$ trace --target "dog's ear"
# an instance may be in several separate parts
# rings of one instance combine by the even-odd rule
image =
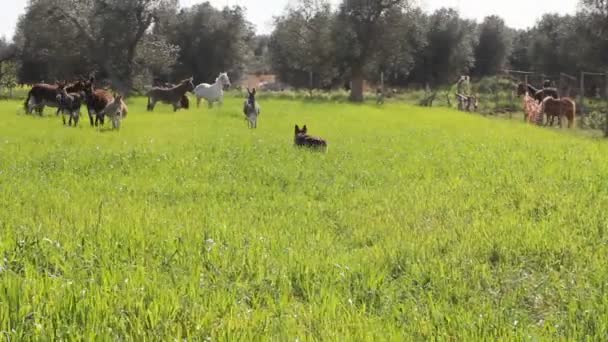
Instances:
[[[302,129],[302,131],[305,135],[307,132],[307,127],[305,124]]]
[[[295,125],[295,134],[298,134],[300,130],[299,131],[299,126],[297,125]]]

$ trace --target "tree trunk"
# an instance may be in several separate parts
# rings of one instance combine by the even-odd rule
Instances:
[[[351,86],[350,101],[355,102],[363,102],[364,98],[363,97],[363,85],[364,81],[363,72],[361,67],[357,67],[353,69],[351,77]]]

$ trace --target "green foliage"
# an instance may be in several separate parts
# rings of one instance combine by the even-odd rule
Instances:
[[[130,113],[119,132],[99,131],[84,125],[77,129],[61,127],[60,118],[15,115],[21,102],[0,102],[0,256],[0,332],[12,340],[359,340],[600,340],[608,335],[608,307],[605,256],[608,252],[607,204],[608,148],[604,143],[508,121],[490,120],[445,109],[427,109],[388,103],[384,107],[275,100],[260,101],[263,109],[258,130],[248,130],[241,114],[242,99],[229,99],[222,108],[172,112],[168,106],[159,106],[155,113],[146,113],[144,99],[129,101]],[[328,139],[330,148],[326,155],[293,148],[293,124],[307,124],[311,133]]]
[[[375,61],[386,66],[404,49],[404,38],[398,39],[394,31],[404,27],[403,23],[409,10],[410,0],[343,0],[339,6],[333,31],[337,54],[337,59],[348,72],[351,83],[351,100],[357,102],[363,101],[363,83],[366,69]],[[388,48],[386,40],[394,42],[392,48]]]
[[[20,19],[15,37],[15,41],[21,51],[20,58],[21,70],[19,79],[23,82],[32,82],[62,80],[71,80],[78,77],[87,77],[94,72],[101,78],[107,78],[111,80],[114,87],[123,92],[130,92],[133,87],[133,79],[142,74],[161,71],[159,65],[173,66],[177,54],[176,47],[166,42],[163,36],[150,35],[149,30],[164,15],[169,15],[177,11],[177,2],[173,0],[108,0],[104,1],[56,0],[34,1],[27,7],[25,15]]]
[[[246,62],[254,56],[251,45],[254,34],[252,26],[245,18],[244,8],[239,7],[225,8],[221,10],[212,6],[208,1],[180,10],[176,17],[160,30],[167,36],[169,41],[180,48],[178,62],[172,73],[173,79],[182,79],[193,75],[198,82],[212,83],[220,72],[228,71],[232,80],[238,80],[244,72]]]
[[[474,22],[461,18],[458,12],[452,9],[443,8],[438,10],[429,17],[426,37],[427,45],[417,56],[416,66],[413,72],[413,80],[420,84],[430,83],[435,86],[449,84],[456,81],[460,75],[467,74],[475,64],[474,47],[476,40],[475,30],[476,26]]]
[[[11,89],[17,87],[17,64],[14,62],[0,62],[0,89],[5,88]]]
[[[479,32],[479,38],[477,46],[475,48],[475,62],[474,75],[478,77],[489,76],[500,74],[506,65],[507,59],[511,52],[512,44],[511,38],[511,33],[506,26],[503,19],[497,16],[490,16],[485,18],[478,28]]]
[[[302,0],[293,7],[287,10],[286,14],[276,19],[275,23],[276,27],[270,38],[269,45],[272,67],[282,81],[298,88],[319,88],[331,86],[336,76],[336,70],[337,62],[335,58],[337,51],[332,40],[332,33],[335,18],[328,1]],[[311,85],[310,75],[312,71],[313,77]]]

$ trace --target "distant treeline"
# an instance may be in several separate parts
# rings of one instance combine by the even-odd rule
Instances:
[[[352,100],[360,100],[363,80],[378,81],[381,73],[389,86],[434,85],[453,84],[463,73],[479,78],[499,73],[504,68],[536,71],[547,74],[576,73],[581,70],[602,71],[608,68],[608,5],[603,2],[584,0],[577,14],[564,16],[547,13],[530,30],[517,30],[507,27],[499,16],[490,16],[480,23],[465,19],[454,9],[441,9],[427,14],[407,0],[345,0],[335,9],[325,0],[300,0],[286,9],[283,15],[275,19],[275,29],[270,36],[257,36],[242,7],[215,8],[208,2],[181,9],[178,0],[30,0],[25,14],[21,17],[12,43],[0,42],[0,64],[13,63],[15,67],[0,70],[15,70],[17,83],[60,80],[94,75],[110,80],[113,86],[125,92],[140,89],[156,78],[172,82],[191,76],[198,82],[210,82],[222,71],[227,71],[234,81],[246,73],[274,72],[281,81],[297,88],[328,89],[350,85]]]

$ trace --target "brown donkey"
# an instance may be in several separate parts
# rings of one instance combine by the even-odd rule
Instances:
[[[155,87],[150,90],[147,95],[148,97],[148,105],[147,107],[148,111],[153,111],[155,106],[157,102],[172,104],[175,112],[184,105],[183,99],[184,95],[188,92],[192,92],[194,88],[193,77],[192,77],[183,81],[178,85],[171,88],[165,88]]]
[[[109,91],[102,89],[95,89],[94,86],[95,78],[92,77],[87,83],[85,89],[87,108],[91,126],[98,126],[100,123],[103,127],[105,119],[104,110],[110,103],[114,101],[114,97]],[[95,117],[95,120],[92,118]]]
[[[57,96],[60,92],[59,91],[60,87],[65,89],[68,93],[79,93],[85,89],[85,83],[81,81],[78,81],[66,86],[65,82],[54,84],[47,84],[41,83],[33,85],[32,89],[29,91],[24,104],[24,108],[27,114],[32,114],[35,110],[38,115],[42,116],[43,112],[45,106],[54,107],[58,107],[56,115],[59,115],[59,104],[57,101]]]
[[[295,129],[294,144],[295,146],[304,147],[321,150],[327,152],[328,148],[328,144],[323,138],[311,136],[307,134],[307,127],[305,124],[301,130],[298,125],[295,125]]]

